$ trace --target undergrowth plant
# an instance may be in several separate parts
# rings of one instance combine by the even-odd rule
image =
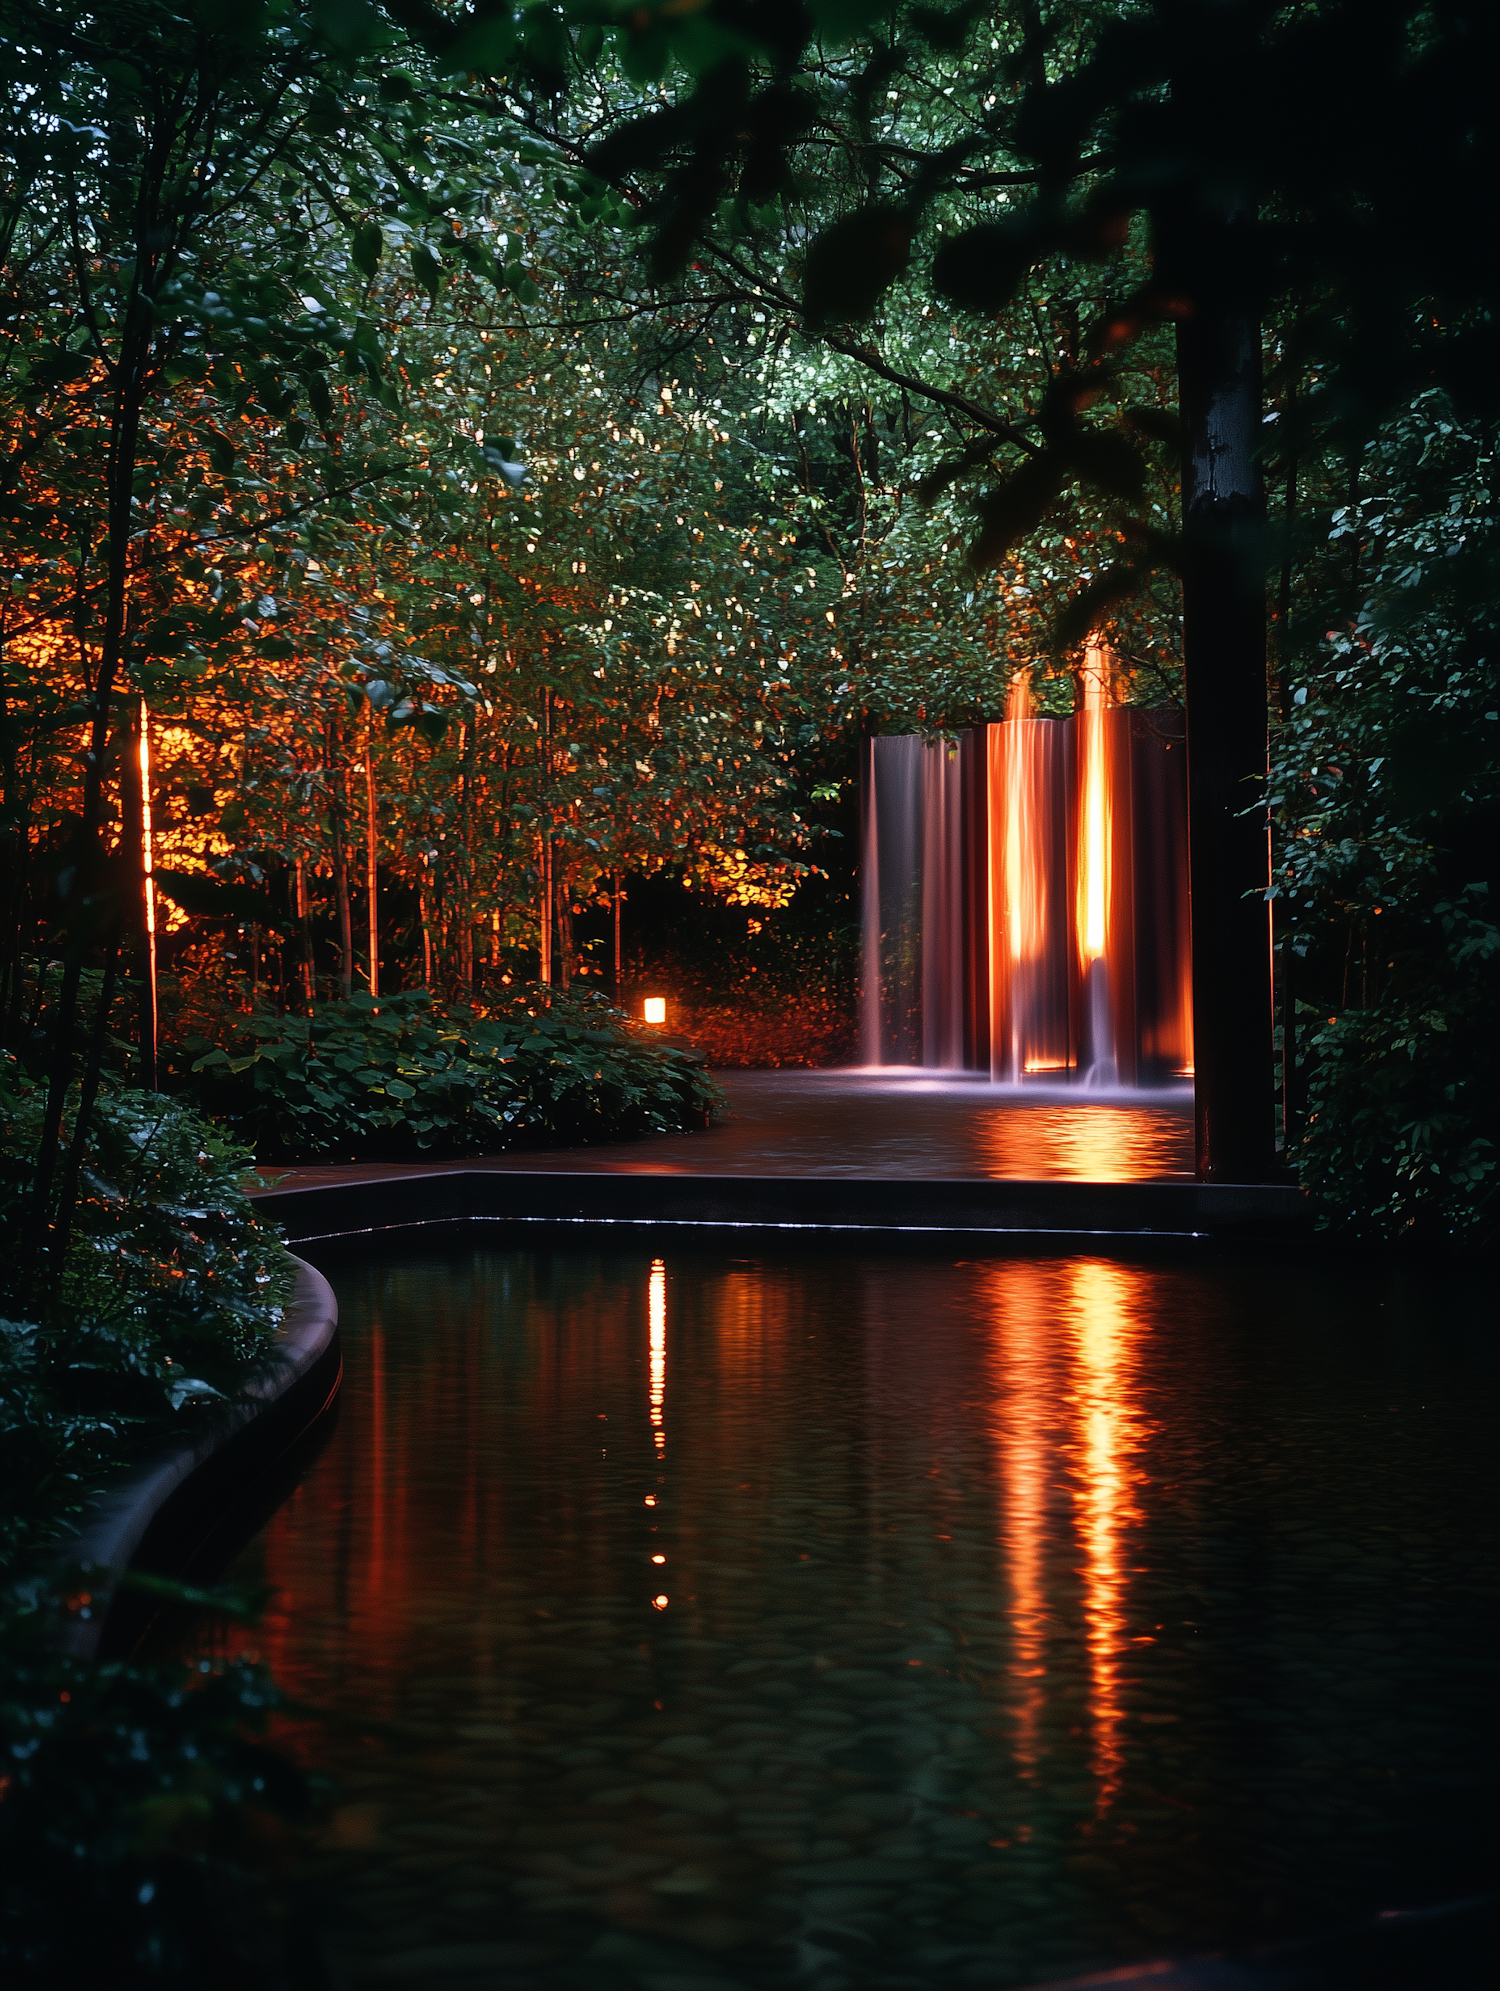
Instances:
[[[532,990],[503,1011],[437,1007],[425,989],[376,999],[362,992],[298,1016],[260,1007],[224,1015],[215,1040],[201,1033],[187,1036],[184,1047],[193,1061],[186,1078],[204,1109],[250,1144],[264,1161],[492,1153],[516,1146],[598,1141],[702,1127],[722,1108],[723,1094],[691,1053],[641,1036],[602,996]]]
[[[92,1665],[58,1649],[62,1625],[92,1609],[89,1571],[66,1569],[66,1538],[93,1493],[155,1448],[193,1434],[269,1355],[292,1281],[293,1261],[240,1188],[250,1156],[182,1101],[105,1084],[93,1106],[77,1158],[79,1191],[59,1265],[32,1249],[36,1163],[44,1109],[43,1090],[11,1061],[0,1074],[0,1210],[10,1247],[0,1266],[0,1415],[0,1967],[9,1986],[63,1986],[96,1980],[127,1987],[214,1980],[247,1991],[279,1984],[281,1938],[263,1856],[267,1831],[295,1815],[306,1796],[299,1778],[263,1741],[276,1692],[262,1666],[203,1662]],[[65,1168],[81,1101],[75,1085],[62,1120],[58,1165]]]
[[[0,1215],[14,1244],[0,1265],[0,1419],[0,1495],[6,1520],[0,1576],[34,1558],[77,1511],[100,1476],[234,1391],[250,1368],[270,1353],[294,1267],[273,1228],[259,1218],[239,1184],[251,1157],[179,1100],[130,1090],[106,1090],[95,1101],[82,1150],[77,1204],[61,1265],[51,1266],[29,1250],[36,1151],[44,1108],[42,1089],[13,1072],[0,1106]],[[63,1122],[61,1146],[70,1143],[78,1101],[74,1094]]]

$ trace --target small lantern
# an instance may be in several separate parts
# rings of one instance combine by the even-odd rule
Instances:
[[[666,1002],[664,997],[648,997],[644,999],[643,1011],[644,1021],[649,1024],[664,1025],[666,1020]]]

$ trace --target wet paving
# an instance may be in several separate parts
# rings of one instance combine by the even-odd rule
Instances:
[[[732,1071],[715,1074],[731,1102],[726,1120],[707,1131],[591,1146],[523,1151],[448,1165],[506,1171],[872,1178],[1055,1180],[1089,1182],[1191,1180],[1194,1166],[1191,1087],[1109,1091],[1032,1081],[1018,1088],[970,1076],[887,1067],[873,1070]],[[401,1166],[368,1163],[267,1170],[287,1188],[398,1177]]]
[[[290,1738],[337,1781],[337,1805],[307,1874],[338,1986],[511,1991],[825,1991],[1014,1985],[1228,1942],[1271,1938],[1471,1891],[1486,1873],[1493,1680],[1490,1332],[1479,1293],[1457,1281],[1245,1262],[1226,1267],[905,1256],[367,1251],[317,1254],[340,1294],[348,1368],[337,1435],[236,1569],[270,1584],[275,1602],[257,1641],[288,1691],[327,1711]]]

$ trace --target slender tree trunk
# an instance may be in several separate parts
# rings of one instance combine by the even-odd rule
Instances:
[[[474,978],[474,890],[472,789],[474,781],[475,726],[472,718],[460,729],[461,781],[459,831],[460,899],[459,909],[459,971],[466,998],[472,994]]]
[[[304,1000],[310,1013],[315,1004],[316,996],[315,966],[309,897],[307,888],[305,860],[299,856],[296,862],[295,878],[296,892],[296,906],[301,942],[301,969]]]
[[[125,930],[133,936],[134,966],[139,986],[137,1025],[139,1087],[147,1091],[157,1090],[158,1036],[158,994],[149,718],[144,700],[138,700],[133,708],[128,751],[122,756],[122,817],[119,859],[122,877],[129,879]]]
[[[551,808],[552,767],[551,762],[551,693],[545,688],[542,695],[539,753],[541,772],[540,810],[542,829],[539,871],[541,888],[539,978],[544,986],[551,986],[554,980],[555,906],[555,890]]]
[[[613,877],[613,997],[615,1004],[619,1006],[621,991],[622,931],[621,915],[622,901],[620,872],[616,870]]]
[[[68,937],[62,978],[51,1029],[49,1084],[34,1178],[34,1236],[40,1239],[51,1219],[51,1192],[66,1092],[71,1078],[76,1012],[84,952],[97,931],[107,889],[101,836],[116,687],[124,667],[127,643],[132,490],[144,397],[144,376],[150,348],[152,318],[139,289],[139,273],[126,310],[125,324],[115,368],[115,390],[106,460],[107,515],[106,596],[103,638],[92,690],[89,743],[85,758],[82,806],[72,862],[62,875],[67,878],[65,915]],[[70,1228],[70,1211],[63,1207],[56,1221]]]
[[[10,823],[5,864],[7,909],[4,928],[4,967],[0,979],[0,1044],[13,1048],[17,1043],[24,999],[25,975],[23,970],[30,884],[30,811],[23,805],[17,730],[4,689],[4,672],[0,669],[0,736],[5,744],[3,782],[0,786],[0,818]],[[4,663],[7,638],[0,625],[0,664]]]
[[[342,998],[347,1002],[352,992],[353,964],[352,924],[348,870],[347,833],[347,779],[341,756],[341,743],[336,723],[330,722],[328,738],[330,800],[331,860],[340,939],[339,981]]]
[[[373,749],[367,741],[365,760],[367,819],[368,974],[369,991],[372,997],[379,996],[378,874],[378,818]]]
[[[98,1009],[94,1017],[81,1081],[79,1105],[63,1167],[58,1215],[50,1240],[50,1282],[54,1295],[60,1283],[68,1249],[88,1129],[97,1095],[110,1010],[115,989],[120,937],[118,926],[107,940]]]
[[[1249,261],[1249,211],[1186,210],[1195,189],[1162,228],[1157,265],[1171,292],[1189,302],[1177,332],[1179,403],[1183,431],[1184,619],[1188,753],[1197,1173],[1204,1180],[1259,1182],[1273,1178],[1275,1122],[1268,823],[1264,805],[1267,762],[1266,598],[1261,562],[1264,497],[1257,453],[1261,438],[1261,337],[1253,303],[1243,291]],[[1209,99],[1199,96],[1194,109],[1202,116]]]

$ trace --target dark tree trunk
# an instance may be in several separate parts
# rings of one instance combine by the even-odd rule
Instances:
[[[122,729],[121,783],[122,817],[119,856],[123,929],[128,938],[137,993],[138,1084],[145,1091],[157,1090],[158,1040],[157,986],[152,888],[148,868],[150,798],[146,788],[149,751],[143,730],[147,722],[143,703],[135,700],[128,729]]]
[[[1173,216],[1163,234],[1163,273],[1172,292],[1187,302],[1177,333],[1179,400],[1183,434],[1184,630],[1188,747],[1197,1171],[1204,1180],[1264,1182],[1275,1173],[1268,825],[1264,809],[1268,740],[1265,580],[1262,570],[1265,502],[1258,456],[1262,416],[1260,326],[1244,280],[1250,264],[1249,215],[1205,208]]]
[[[348,868],[348,825],[347,772],[343,764],[340,732],[335,724],[330,724],[328,740],[330,795],[330,853],[339,930],[340,956],[339,978],[341,998],[347,1002],[352,992],[353,964],[352,923]]]

